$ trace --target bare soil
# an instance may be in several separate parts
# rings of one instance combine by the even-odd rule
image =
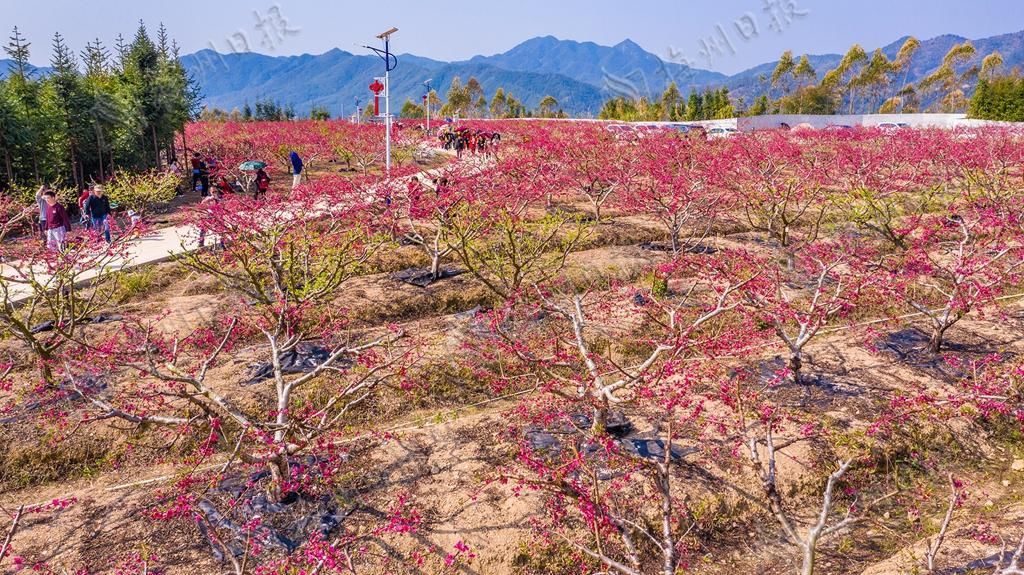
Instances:
[[[393,279],[392,272],[423,261],[404,247],[370,273],[346,283],[336,302],[355,319],[354,329],[374,330],[395,322],[424,345],[424,364],[445,383],[425,397],[390,390],[355,416],[355,421],[387,434],[362,443],[353,452],[360,498],[367,507],[382,506],[397,492],[408,493],[424,518],[421,530],[411,537],[390,537],[376,543],[384,557],[421,552],[429,558],[415,573],[440,573],[444,558],[460,540],[477,556],[457,572],[502,575],[540,574],[525,557],[532,552],[571,554],[539,539],[530,522],[541,512],[539,496],[516,488],[503,469],[515,452],[502,436],[510,405],[460,371],[464,343],[474,337],[471,309],[491,305],[491,295],[468,273],[420,289]],[[155,521],[148,516],[168,485],[165,480],[136,484],[141,480],[173,476],[175,468],[165,462],[155,438],[100,430],[48,448],[71,455],[53,460],[55,473],[2,474],[0,504],[5,510],[62,499],[75,500],[66,510],[29,515],[16,534],[17,552],[31,561],[45,561],[53,568],[112,571],[111,559],[145,552],[165,574],[202,574],[223,572],[194,523],[186,521]],[[769,391],[781,403],[855,434],[862,431],[897,391],[945,388],[954,374],[941,364],[920,360],[911,349],[866,343],[861,332],[837,330],[809,346],[805,384],[780,383]],[[731,447],[695,439],[689,447],[699,450],[681,465],[689,501],[716,508],[718,520],[700,524],[701,542],[690,554],[690,572],[704,574],[793,573],[797,553],[783,541],[773,518],[749,496],[758,486],[749,470],[723,456]],[[943,488],[915,475],[913,488],[930,493],[922,515],[911,517],[895,503],[872,521],[830,541],[822,550],[821,574],[895,575],[921,572],[923,548],[943,510]],[[214,282],[199,279],[171,262],[153,267],[154,277],[111,307],[156,320],[165,333],[183,333],[230,314],[235,305]],[[1024,513],[1024,473],[1010,471],[1011,464],[1022,457],[1021,447],[994,438],[970,436],[975,430],[951,429],[951,436],[963,441],[955,453],[972,453],[972,462],[957,462],[958,471],[977,493],[965,505],[990,517],[994,529],[1018,537]],[[625,218],[600,225],[588,249],[570,256],[571,271],[581,282],[634,281],[642,270],[671,256],[639,245],[661,237],[653,223]],[[961,357],[1024,353],[1024,305],[1015,301],[1005,304],[1004,314],[964,320],[950,332],[950,352]],[[797,444],[779,460],[784,487],[808,517],[817,510],[818,453],[813,445]],[[940,556],[943,575],[970,573],[977,560],[992,556],[1000,546],[979,540],[966,526],[954,526]],[[253,346],[242,346],[214,374],[216,388],[240,402],[262,402],[260,387],[237,387],[238,374],[260,359]],[[5,467],[21,461],[46,439],[28,424],[0,428]],[[705,240],[710,246],[764,249],[740,235]],[[767,348],[758,367],[768,369],[781,360],[778,349]],[[904,323],[875,326],[883,336],[920,326]],[[15,377],[32,377],[26,366]],[[401,572],[384,566],[380,573]]]

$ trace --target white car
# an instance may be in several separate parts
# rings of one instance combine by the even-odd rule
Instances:
[[[715,127],[708,129],[707,134],[708,138],[727,138],[736,135],[738,132],[738,130],[734,128],[722,127]]]
[[[878,124],[878,128],[884,131],[897,131],[903,129],[910,128],[909,124],[901,122],[896,123],[894,122],[886,122]]]

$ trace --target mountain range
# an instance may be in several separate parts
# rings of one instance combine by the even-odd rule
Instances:
[[[693,89],[728,87],[733,96],[749,103],[767,89],[763,77],[770,76],[777,59],[730,76],[663,60],[628,39],[610,47],[546,36],[530,39],[503,53],[489,56],[475,56],[466,61],[445,62],[408,54],[398,56],[398,67],[392,74],[393,103],[395,114],[407,98],[419,103],[427,80],[443,99],[453,78],[466,82],[472,76],[480,82],[489,100],[499,86],[530,108],[536,108],[542,98],[551,94],[568,115],[595,116],[606,99],[617,95],[657,97],[673,80],[684,95]],[[383,62],[376,55],[356,55],[335,48],[321,55],[269,56],[250,52],[225,54],[204,50],[181,57],[184,65],[199,82],[207,106],[229,110],[268,99],[283,105],[292,105],[300,115],[317,106],[325,107],[335,116],[353,113],[357,101],[362,107],[371,102],[370,83],[383,72]],[[968,39],[950,34],[923,40],[900,84],[918,81],[938,67],[949,48]],[[1001,53],[1007,68],[1024,65],[1024,31],[973,40],[978,60],[994,50]],[[839,63],[842,54],[808,55],[819,77]],[[892,59],[906,40],[905,36],[881,48]],[[6,74],[9,62],[0,59],[0,75]],[[47,74],[47,68],[38,68],[37,74]]]

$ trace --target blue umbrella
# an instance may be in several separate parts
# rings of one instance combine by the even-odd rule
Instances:
[[[243,163],[238,167],[242,171],[256,171],[263,168],[267,166],[266,162],[258,161],[248,161]]]

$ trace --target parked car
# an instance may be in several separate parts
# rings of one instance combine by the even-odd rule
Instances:
[[[632,127],[626,124],[610,124],[606,126],[607,130],[613,133],[622,133],[632,131]]]
[[[901,129],[910,128],[909,124],[901,122],[885,122],[878,124],[878,128],[884,131],[896,131]]]
[[[707,138],[708,132],[703,126],[686,124],[673,124],[666,126],[686,136]]]
[[[707,136],[710,138],[727,138],[732,136],[738,133],[738,130],[734,128],[722,127],[714,127],[707,130]]]
[[[611,132],[616,139],[633,139],[637,137],[637,134],[633,126],[626,124],[610,124],[605,127],[610,132]]]

